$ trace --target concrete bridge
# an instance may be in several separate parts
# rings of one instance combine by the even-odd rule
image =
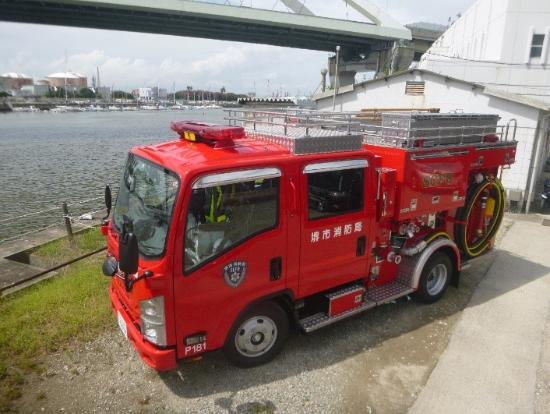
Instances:
[[[32,23],[151,33],[255,43],[323,51],[334,51],[338,45],[342,48],[342,63],[365,62],[371,52],[378,50],[397,40],[411,38],[411,32],[367,0],[345,0],[346,4],[365,17],[366,22],[361,22],[316,16],[299,0],[281,0],[293,13],[188,0],[157,0],[153,1],[131,0],[0,0],[0,21]],[[348,72],[346,79],[351,78]]]

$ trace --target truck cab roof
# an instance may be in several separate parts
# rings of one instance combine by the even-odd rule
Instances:
[[[182,139],[173,140],[159,144],[136,147],[132,148],[132,153],[150,160],[171,170],[182,177],[193,171],[209,171],[231,167],[238,168],[278,161],[291,156],[290,151],[283,146],[251,138],[244,138],[235,141],[233,146],[217,147],[200,142],[189,142]]]

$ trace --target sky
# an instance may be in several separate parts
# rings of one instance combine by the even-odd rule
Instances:
[[[175,82],[175,90],[183,90],[190,84],[195,89],[219,90],[222,86],[228,91],[240,93],[255,92],[259,95],[270,96],[282,90],[292,95],[304,95],[312,93],[320,83],[320,70],[327,65],[328,53],[263,45],[171,36],[88,29],[0,22],[0,72],[20,72],[40,80],[53,72],[74,71],[87,75],[89,84],[99,66],[102,85],[129,91],[134,88],[158,85],[171,91]],[[449,18],[465,11],[475,0],[370,0],[402,24],[420,21],[446,24]],[[343,0],[306,0],[305,5],[318,15],[357,20],[363,19],[347,6]],[[229,0],[234,5],[242,2],[246,5],[284,11],[284,6],[278,0]],[[222,4],[228,0],[202,0]]]

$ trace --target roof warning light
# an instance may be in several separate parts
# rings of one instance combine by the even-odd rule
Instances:
[[[192,142],[201,142],[218,147],[223,146],[231,145],[235,139],[241,139],[245,137],[245,131],[243,127],[236,126],[220,125],[189,121],[171,122],[171,129],[180,135],[180,138]]]

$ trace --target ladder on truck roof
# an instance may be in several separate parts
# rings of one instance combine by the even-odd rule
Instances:
[[[286,146],[295,154],[347,151],[359,150],[362,143],[372,145],[393,147],[411,150],[450,146],[495,146],[506,145],[515,142],[517,123],[515,119],[510,120],[507,125],[498,125],[499,116],[490,114],[403,112],[382,113],[380,124],[364,119],[364,111],[354,112],[327,112],[299,109],[274,110],[234,109],[227,109],[225,119],[232,125],[241,125],[246,129],[248,134],[258,139],[269,141]]]

